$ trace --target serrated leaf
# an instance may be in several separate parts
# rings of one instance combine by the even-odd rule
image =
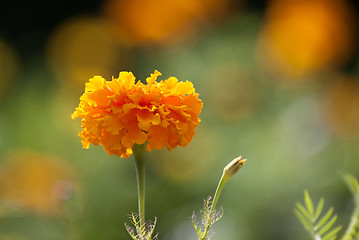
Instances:
[[[334,210],[332,206],[326,213],[319,221],[317,225],[317,228],[320,229],[329,219],[332,215]]]
[[[312,220],[312,218],[308,211],[305,209],[303,205],[298,202],[297,201],[296,206],[298,209],[303,215],[303,216],[307,218],[307,220],[311,222]]]
[[[323,209],[324,203],[324,198],[321,198],[319,201],[315,211],[314,217],[314,221],[316,221],[319,217]]]
[[[342,226],[339,226],[335,228],[329,232],[324,236],[323,236],[322,240],[329,240],[333,238],[334,236],[335,238],[337,234],[342,228]]]
[[[312,227],[310,222],[306,221],[306,220],[300,212],[296,209],[295,208],[294,212],[297,217],[305,228],[309,231],[312,232]]]
[[[311,218],[314,214],[314,210],[312,201],[309,194],[307,190],[305,190],[304,193],[304,198],[307,209],[309,211]]]
[[[319,233],[321,236],[325,234],[333,225],[337,219],[337,215],[336,215],[328,221],[320,230]]]

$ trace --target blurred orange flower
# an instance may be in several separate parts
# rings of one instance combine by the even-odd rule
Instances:
[[[119,35],[121,42],[125,40],[130,44],[141,45],[148,43],[154,43],[167,44],[173,42],[177,42],[184,39],[190,38],[197,33],[200,26],[214,19],[217,19],[227,15],[231,7],[232,0],[198,0],[194,1],[190,0],[107,0],[104,10],[105,15],[114,25],[114,29]]]
[[[62,208],[62,204],[71,197],[73,191],[75,186],[75,173],[73,169],[63,161],[51,156],[47,156],[43,154],[28,152],[18,153],[11,156],[0,173],[0,199],[10,204],[10,206],[23,208],[37,212],[50,214],[59,213]]]
[[[135,76],[130,72],[120,72],[119,78],[113,78],[112,81],[107,81],[100,76],[96,76],[90,79],[85,88],[85,93],[81,96],[79,106],[72,115],[73,120],[78,117],[82,118],[82,132],[78,133],[82,140],[82,144],[84,148],[89,148],[90,143],[103,146],[105,151],[110,155],[114,154],[126,158],[132,154],[132,148],[134,144],[143,144],[147,142],[147,151],[151,151],[152,148],[159,149],[166,147],[170,150],[179,146],[185,146],[189,144],[195,134],[195,129],[200,122],[199,115],[202,109],[203,104],[195,90],[192,83],[188,81],[184,82],[179,82],[175,77],[171,77],[164,81],[157,82],[156,78],[162,74],[156,70],[151,76],[146,79],[147,85],[140,82],[135,83]]]
[[[262,33],[261,41],[266,60],[266,64],[270,65],[268,68],[290,77],[300,77],[317,71],[322,69],[340,64],[346,61],[352,52],[354,40],[353,36],[355,31],[353,19],[354,15],[350,8],[347,0],[275,0],[270,2],[268,9],[266,23]]]

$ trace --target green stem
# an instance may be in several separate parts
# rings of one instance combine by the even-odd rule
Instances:
[[[218,185],[214,196],[212,206],[211,204],[210,214],[212,215],[214,211],[220,195],[223,188],[225,184],[228,180],[231,177],[223,173]],[[208,222],[207,225],[203,237],[202,235],[202,240],[205,240],[209,231],[210,227],[210,225]],[[210,222],[210,219],[209,220]]]
[[[219,183],[216,190],[213,201],[211,208],[211,211],[214,211],[220,195],[223,188],[225,184],[228,180],[230,177],[224,173],[223,173]]]
[[[352,240],[356,239],[357,235],[356,236],[357,232],[356,232],[359,226],[359,215],[358,202],[356,202],[356,208],[352,215],[349,225],[343,237],[342,236],[342,240]]]
[[[136,143],[133,147],[133,151],[136,167],[137,178],[138,196],[138,206],[140,221],[140,227],[141,225],[142,227],[145,222],[145,145],[138,145]]]

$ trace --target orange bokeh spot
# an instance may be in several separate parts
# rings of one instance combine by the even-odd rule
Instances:
[[[223,16],[229,10],[230,0],[224,0],[220,1],[212,0],[198,0],[194,1],[190,0],[124,0],[120,1],[116,0],[108,0],[104,10],[106,17],[112,21],[119,36],[122,40],[126,39],[129,44],[140,45],[147,43],[156,43],[167,44],[193,36],[197,30],[199,25],[210,20]]]
[[[353,45],[353,14],[347,2],[342,0],[278,0],[271,1],[268,9],[266,22],[262,34],[261,42],[265,56],[266,64],[272,70],[291,77],[298,77],[315,72],[324,68],[333,66],[343,63],[350,55]]]
[[[62,161],[52,157],[36,153],[31,153],[26,152],[13,155],[7,160],[0,176],[0,198],[11,206],[18,208],[24,208],[33,211],[43,213],[58,213],[61,209],[61,204],[70,197],[74,186],[74,174],[72,168]]]
[[[329,127],[333,132],[339,136],[346,138],[350,138],[359,136],[359,84],[358,80],[350,77],[343,77],[336,81],[331,85],[326,97],[326,120]]]

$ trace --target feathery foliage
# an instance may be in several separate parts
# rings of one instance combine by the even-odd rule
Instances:
[[[132,213],[130,216],[131,221],[134,226],[134,228],[130,227],[129,225],[125,224],[125,226],[128,232],[132,238],[134,240],[157,240],[157,233],[153,238],[152,235],[154,231],[157,219],[155,218],[154,222],[153,223],[149,222],[146,222],[146,223],[142,225],[140,224],[140,220],[138,216],[136,214]]]
[[[212,209],[212,203],[213,205],[212,199],[213,198],[209,197],[204,201],[203,208],[200,212],[201,214],[201,224],[197,226],[196,220],[196,216],[194,212],[192,215],[192,224],[197,234],[198,240],[209,240],[213,238],[214,232],[210,229],[212,225],[220,219],[223,215],[223,208],[221,208],[218,212],[214,209]]]
[[[348,173],[343,176],[345,177],[343,177],[349,189],[353,195],[357,203],[359,200],[359,183],[357,179],[353,176],[350,174]]]
[[[311,235],[313,240],[333,240],[337,239],[337,233],[341,230],[341,226],[334,227],[334,223],[335,223],[337,219],[337,215],[332,216],[334,210],[332,207],[324,214],[322,214],[323,210],[324,202],[323,198],[320,199],[316,207],[314,207],[312,200],[307,190],[305,190],[304,193],[305,208],[300,202],[296,203],[296,208],[294,211],[296,215],[306,230],[308,230]]]
[[[348,173],[344,175],[344,179],[349,189],[353,195],[355,200],[355,208],[353,212],[352,217],[349,224],[347,229],[342,239],[343,240],[355,240],[359,239],[359,183],[357,179],[353,176],[352,175]]]

